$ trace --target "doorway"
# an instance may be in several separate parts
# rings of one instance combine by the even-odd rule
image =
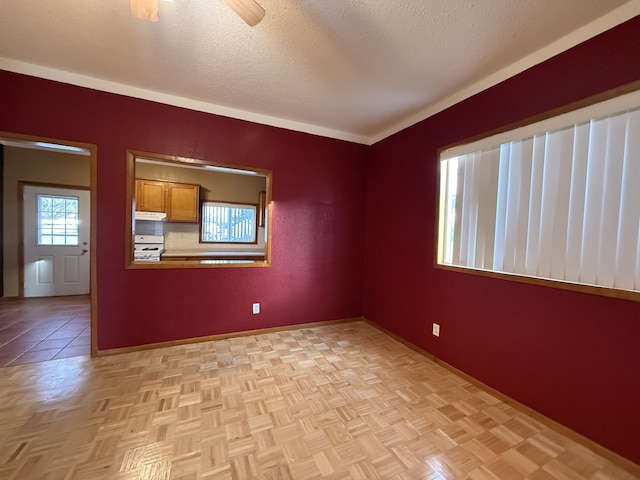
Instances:
[[[90,319],[89,329],[82,332],[83,339],[75,339],[83,344],[89,334],[91,355],[95,356],[97,352],[96,325],[96,217],[96,145],[3,132],[0,132],[0,142],[4,151],[3,214],[4,236],[3,260],[4,297],[0,301],[0,319],[4,310],[15,308],[17,302],[41,306],[30,310],[29,317],[34,312],[42,311],[42,319],[50,318],[53,311],[59,312],[58,303],[73,304],[75,308],[82,304],[86,312],[73,315]],[[67,325],[64,337],[70,338],[71,325]],[[79,328],[80,318],[74,318],[74,327]],[[17,337],[12,341],[22,340]]]
[[[90,191],[86,189],[50,185],[28,184],[21,182],[19,188],[23,205],[21,219],[23,239],[23,253],[21,257],[22,285],[20,297],[44,297],[74,295],[86,295],[90,293],[89,271],[90,201]]]

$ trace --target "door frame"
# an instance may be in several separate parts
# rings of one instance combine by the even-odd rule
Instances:
[[[97,151],[97,145],[79,142],[0,131],[0,137],[9,140],[31,142],[51,143],[60,145],[83,148],[89,151],[88,161],[90,162],[90,176],[89,187],[50,184],[34,182],[19,182],[18,192],[19,196],[18,202],[19,208],[18,222],[19,234],[18,252],[19,260],[19,297],[24,298],[24,248],[23,244],[24,236],[23,212],[24,206],[22,197],[25,185],[34,185],[81,189],[90,191],[90,243],[89,247],[90,261],[90,315],[91,357],[96,357],[98,353],[97,342],[97,300],[98,296],[97,279]]]
[[[24,285],[25,285],[24,236],[24,191],[25,187],[33,187],[56,188],[76,190],[91,191],[90,187],[84,186],[27,181],[18,181],[18,226],[19,230],[18,235],[18,274],[19,282],[18,297],[22,299],[25,298]],[[89,290],[91,294],[92,289],[91,280],[91,256],[90,258]],[[90,247],[91,249],[91,228],[93,221],[90,216]],[[90,215],[92,212],[90,204]]]

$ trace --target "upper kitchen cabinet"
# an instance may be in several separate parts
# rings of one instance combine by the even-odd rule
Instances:
[[[196,184],[187,184],[146,179],[136,179],[136,211],[167,213],[166,220],[174,222],[190,222],[197,223],[199,219],[199,200],[200,186]]]
[[[140,179],[136,179],[136,210],[151,212],[165,212],[165,186],[164,182],[152,180]]]
[[[166,193],[166,206],[167,220],[175,222],[198,222],[199,216],[199,200],[200,186],[193,184],[171,183],[165,183]]]

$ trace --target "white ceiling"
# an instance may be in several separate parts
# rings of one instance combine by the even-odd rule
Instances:
[[[222,0],[178,0],[160,2],[160,22],[151,23],[131,18],[127,0],[22,0],[2,2],[0,21],[0,68],[88,87],[360,143],[371,144],[640,13],[640,0],[257,0],[267,12],[263,21],[255,27],[246,26]]]

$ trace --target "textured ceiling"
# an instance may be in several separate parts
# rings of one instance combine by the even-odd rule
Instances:
[[[129,16],[128,0],[35,0],[3,1],[0,19],[0,68],[234,117],[369,144],[569,47],[640,13],[640,0],[258,0],[268,13],[257,27],[247,27],[222,0],[189,0],[161,1],[158,23],[143,22]]]

